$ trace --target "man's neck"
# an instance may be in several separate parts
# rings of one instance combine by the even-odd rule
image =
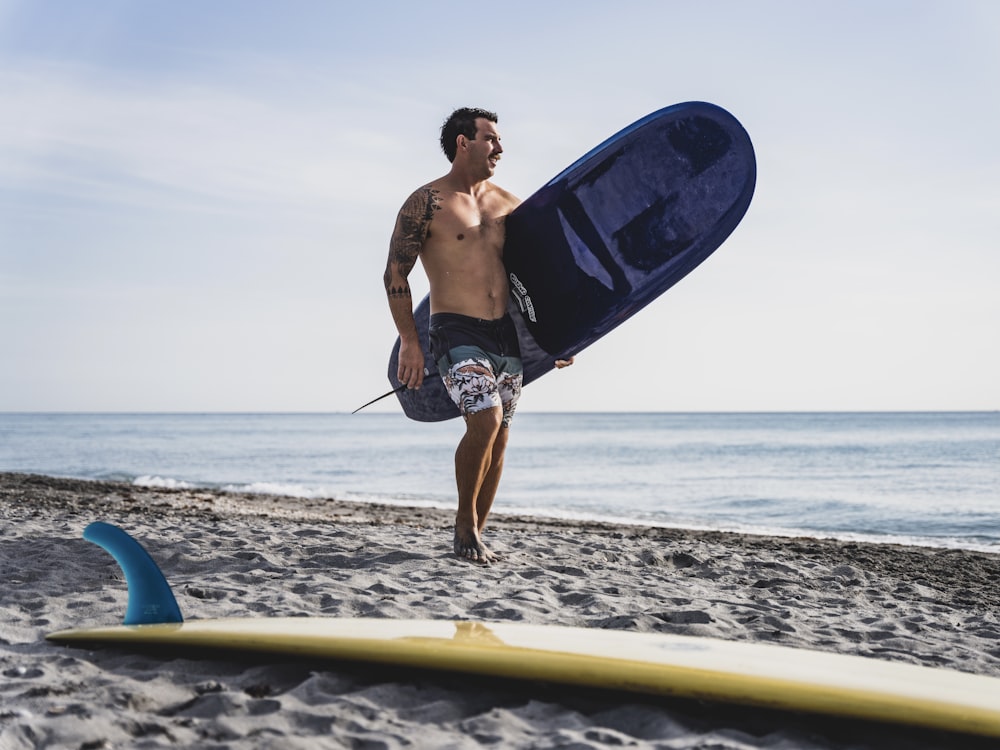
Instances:
[[[446,177],[447,184],[457,192],[467,194],[473,197],[481,195],[483,191],[487,189],[488,183],[488,178],[480,179],[458,164],[452,166],[451,170]]]

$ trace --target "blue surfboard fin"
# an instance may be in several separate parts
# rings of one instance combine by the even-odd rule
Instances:
[[[114,557],[124,574],[128,590],[128,603],[124,621],[125,625],[172,623],[182,623],[183,618],[171,588],[156,563],[142,546],[133,538],[119,527],[103,522],[94,522],[87,526],[83,533],[85,539],[98,545]]]

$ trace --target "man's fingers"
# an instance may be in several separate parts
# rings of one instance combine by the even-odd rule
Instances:
[[[400,366],[397,373],[397,377],[400,383],[404,385],[409,389],[420,389],[424,376],[429,373],[426,368],[420,369],[421,368],[411,369]]]

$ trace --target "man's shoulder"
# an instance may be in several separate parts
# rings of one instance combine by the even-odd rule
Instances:
[[[422,186],[412,191],[405,200],[400,210],[401,213],[406,213],[411,214],[415,212],[425,213],[429,213],[440,207],[440,187],[436,185],[438,181],[433,181]]]
[[[492,182],[488,182],[493,199],[505,209],[512,210],[521,202],[519,198],[509,191],[499,186]]]
[[[441,189],[439,183],[439,179],[425,184],[413,190],[408,196],[407,201],[416,199],[425,200],[429,197],[439,193]]]

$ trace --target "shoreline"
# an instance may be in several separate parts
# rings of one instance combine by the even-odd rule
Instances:
[[[487,531],[487,542],[505,555],[500,563],[481,567],[456,559],[451,550],[452,511],[200,490],[154,488],[0,472],[0,566],[4,593],[0,607],[0,669],[7,681],[0,689],[0,747],[63,746],[142,743],[150,747],[205,743],[210,736],[227,737],[229,747],[349,747],[363,741],[404,748],[420,737],[431,747],[478,747],[495,735],[495,746],[600,747],[615,743],[638,747],[808,748],[885,747],[942,747],[918,731],[899,745],[900,728],[847,727],[777,714],[762,730],[760,715],[725,707],[699,712],[698,707],[446,676],[430,678],[343,667],[131,654],[113,649],[68,649],[43,641],[53,630],[120,623],[127,597],[119,569],[106,552],[80,538],[84,527],[96,519],[118,524],[142,542],[169,578],[185,617],[274,616],[384,617],[510,621],[670,633],[769,643],[954,669],[1000,678],[1000,555],[972,551],[495,515]]]
[[[217,498],[232,498],[233,502],[220,501],[219,505],[235,512],[286,513],[291,506],[306,505],[322,519],[327,505],[332,515],[339,515],[338,506],[361,506],[376,515],[380,508],[392,513],[406,511],[450,518],[454,510],[442,503],[430,502],[415,504],[403,500],[375,497],[357,500],[323,495],[293,494],[277,491],[239,489],[235,486],[216,487],[164,482],[139,482],[122,479],[102,479],[0,471],[0,477],[31,477],[48,482],[76,482],[113,487],[131,487],[138,491],[210,495]],[[504,518],[527,523],[576,525],[628,529],[673,530],[688,533],[714,533],[780,539],[805,539],[845,544],[884,545],[933,550],[966,551],[1000,556],[1000,546],[964,542],[957,538],[950,544],[935,537],[899,537],[855,532],[814,532],[804,529],[733,528],[639,521],[579,513],[556,515],[501,507],[494,509],[491,515],[491,525]],[[254,502],[254,498],[269,498],[272,503]]]

